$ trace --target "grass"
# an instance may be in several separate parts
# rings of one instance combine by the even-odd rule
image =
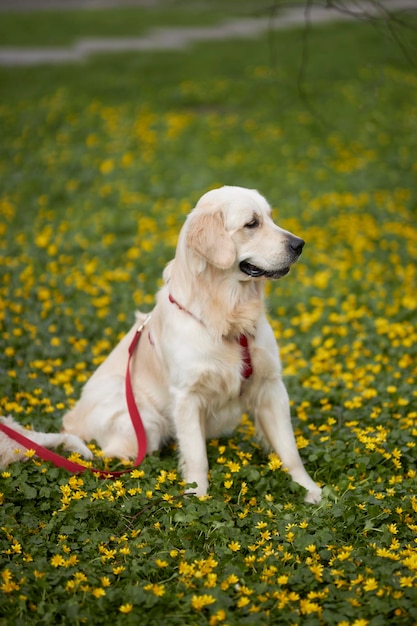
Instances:
[[[346,24],[313,29],[301,92],[297,84],[304,34],[296,30],[257,40],[199,45],[187,52],[108,56],[75,66],[1,70],[0,220],[1,312],[1,411],[39,429],[59,430],[62,413],[76,401],[83,383],[131,323],[133,308],[151,309],[163,266],[172,256],[181,222],[200,195],[210,187],[226,183],[256,187],[270,199],[278,222],[306,239],[306,250],[289,277],[269,286],[270,319],[280,344],[291,399],[297,442],[309,472],[324,486],[324,499],[318,507],[304,505],[302,489],[292,483],[274,455],[265,455],[254,439],[249,415],[232,438],[208,442],[212,486],[208,499],[184,498],[173,447],[147,458],[139,469],[116,481],[101,481],[89,473],[77,478],[34,459],[8,467],[0,477],[0,624],[187,624],[325,624],[343,626],[411,625],[417,623],[416,466],[416,265],[417,77],[392,40],[365,24]],[[44,28],[54,17],[44,13],[32,19]],[[94,448],[97,464],[118,467]]]

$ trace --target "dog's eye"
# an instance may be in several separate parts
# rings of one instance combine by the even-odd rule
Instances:
[[[253,218],[251,221],[245,224],[245,228],[252,229],[259,227],[260,223],[260,222],[258,218]]]

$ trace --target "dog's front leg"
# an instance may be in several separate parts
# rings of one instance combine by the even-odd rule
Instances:
[[[197,483],[197,488],[189,488],[189,493],[194,493],[199,496],[206,495],[208,487],[208,464],[205,435],[205,425],[202,411],[199,400],[194,394],[182,394],[176,400],[174,419],[176,430],[176,437],[178,442],[180,459],[179,462],[183,478],[186,483]]]
[[[304,467],[297,448],[292,426],[290,412],[288,395],[283,382],[280,378],[278,381],[266,381],[259,395],[255,410],[256,425],[266,440],[281,459],[283,465],[288,471],[293,479],[307,490],[306,501],[312,503],[319,503],[321,499],[321,489],[311,478]]]

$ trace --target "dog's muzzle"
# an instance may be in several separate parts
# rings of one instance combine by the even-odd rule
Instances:
[[[304,240],[291,234],[286,241],[288,249],[287,249],[289,264],[281,268],[272,270],[263,268],[251,263],[244,259],[239,265],[240,270],[247,275],[253,278],[263,277],[273,279],[278,279],[288,274],[291,266],[300,256],[305,244]]]

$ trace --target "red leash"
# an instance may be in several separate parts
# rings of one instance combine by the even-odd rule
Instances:
[[[4,424],[0,422],[0,430],[25,448],[34,450],[37,456],[43,460],[52,462],[55,466],[64,468],[69,472],[78,474],[88,470],[103,478],[115,478],[132,471],[132,468],[116,471],[104,470],[88,467],[72,461],[35,442]],[[135,401],[132,385],[130,369],[131,361],[144,329],[150,318],[150,314],[135,333],[128,350],[128,359],[125,380],[125,393],[127,406],[137,439],[138,447],[138,453],[133,467],[139,466],[145,457],[147,447],[146,434],[140,414]],[[248,343],[247,335],[241,334],[237,340],[242,349],[242,377],[246,379],[250,378],[253,372],[253,368]],[[169,300],[181,310],[193,317],[193,314],[185,309],[170,295]]]
[[[71,473],[81,473],[87,470],[104,478],[116,478],[124,474],[131,472],[132,468],[116,471],[102,470],[84,466],[78,463],[71,461],[66,458],[35,442],[4,424],[0,423],[0,430],[25,448],[34,450],[37,456],[46,461],[52,462],[55,466],[64,468]],[[145,429],[138,409],[134,397],[131,379],[130,366],[135,349],[139,341],[145,326],[151,317],[149,315],[144,322],[136,331],[128,350],[128,360],[125,381],[125,392],[128,409],[134,428],[136,434],[138,445],[138,453],[133,467],[139,466],[145,457],[147,445]]]

